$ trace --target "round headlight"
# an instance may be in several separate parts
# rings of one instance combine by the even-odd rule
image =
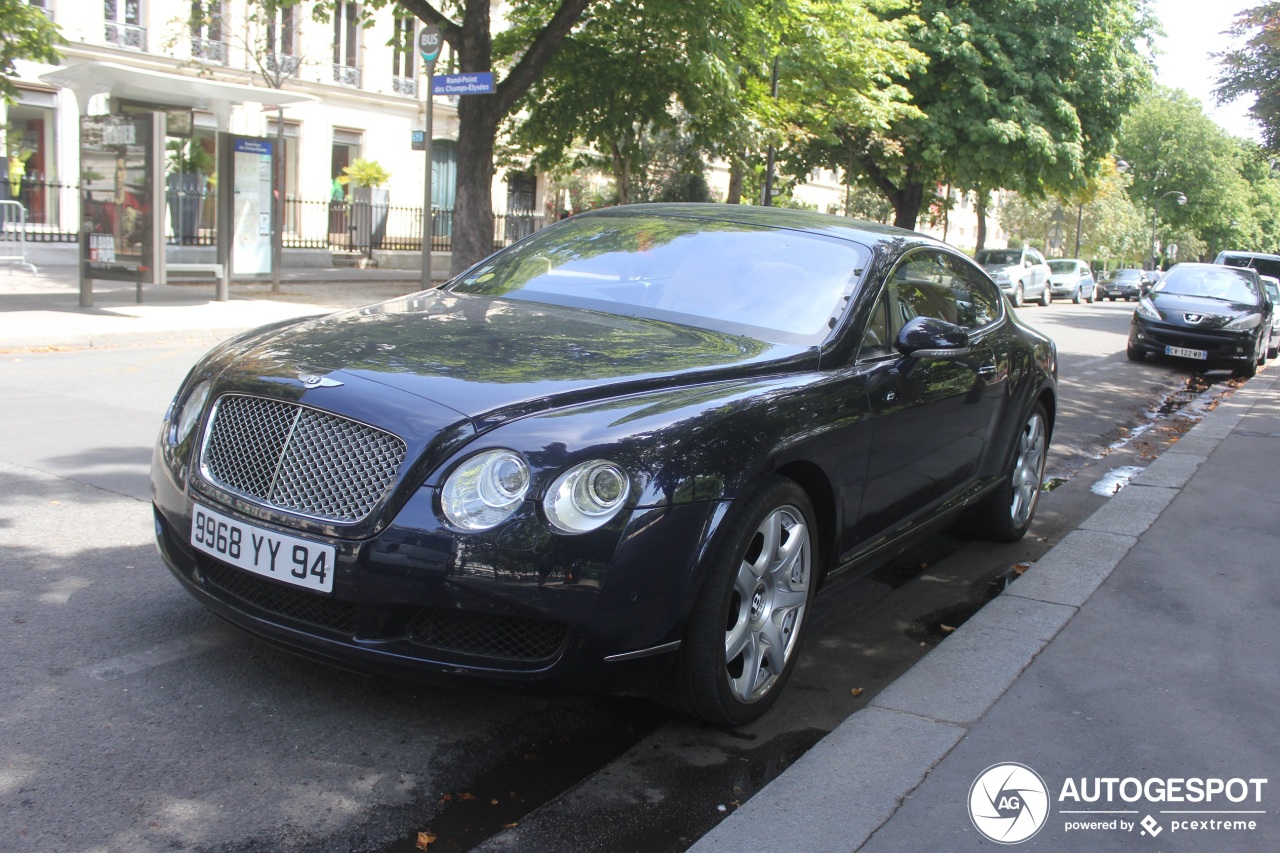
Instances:
[[[186,440],[198,422],[208,398],[211,388],[210,382],[206,380],[197,385],[188,396],[182,408],[177,427],[177,440],[179,444]]]
[[[441,493],[441,508],[446,520],[457,528],[469,531],[485,530],[496,526],[515,512],[527,493],[530,477],[527,465],[519,455],[510,450],[492,450],[479,453],[464,462],[448,476]]]
[[[543,501],[544,509],[549,521],[559,530],[566,533],[583,533],[599,528],[615,516],[624,504],[629,494],[630,482],[626,472],[614,463],[601,460],[594,460],[574,466],[555,480]]]

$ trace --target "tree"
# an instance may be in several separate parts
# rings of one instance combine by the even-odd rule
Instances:
[[[371,0],[360,7],[364,16],[391,5],[437,26],[456,57],[459,73],[495,71],[495,91],[492,95],[461,97],[458,106],[457,184],[451,268],[455,274],[490,254],[493,249],[494,221],[491,196],[497,134],[503,119],[516,109],[582,15],[595,0],[515,0],[503,6],[510,28],[494,35],[491,0]],[[330,15],[337,0],[319,0],[312,14]],[[620,0],[617,5],[638,9],[639,0]],[[279,0],[293,5],[300,0]]]
[[[1156,240],[1179,243],[1181,260],[1206,251],[1211,241],[1237,242],[1255,229],[1250,186],[1241,173],[1241,146],[1205,114],[1200,102],[1180,90],[1159,89],[1148,96],[1127,116],[1117,142],[1116,153],[1130,164],[1130,198],[1158,228]],[[1177,191],[1186,195],[1188,202],[1180,207],[1169,194]]]
[[[686,140],[713,121],[707,114],[724,108],[733,95],[725,79],[722,50],[743,20],[733,13],[752,4],[669,0],[645,3],[642,15],[629,3],[597,3],[587,13],[525,97],[521,117],[511,120],[511,139],[516,150],[533,152],[532,163],[544,172],[586,167],[613,173],[618,201],[625,204],[651,194],[639,190],[647,182],[646,161],[657,135],[674,132]]]
[[[854,162],[862,180],[884,194],[895,206],[895,225],[913,228],[927,193],[942,181],[983,195],[989,189],[1010,188],[1038,197],[1049,191],[1069,192],[1082,186],[1093,168],[1110,149],[1123,116],[1149,83],[1151,69],[1139,50],[1153,27],[1140,0],[1063,0],[1051,4],[1028,0],[975,0],[961,5],[945,0],[916,0],[911,9],[922,23],[913,29],[909,43],[928,58],[929,72],[901,80],[921,115],[899,117],[886,130],[868,129],[859,134]]]
[[[1262,129],[1265,146],[1272,150],[1280,149],[1280,2],[1273,0],[1239,13],[1228,33],[1235,39],[1247,39],[1241,48],[1216,55],[1221,61],[1223,69],[1215,95],[1221,104],[1250,94],[1256,99],[1248,111]]]
[[[0,96],[7,104],[14,104],[18,91],[12,80],[16,72],[16,61],[23,59],[55,64],[59,57],[57,46],[65,43],[59,28],[38,8],[28,4],[25,0],[0,0]]]

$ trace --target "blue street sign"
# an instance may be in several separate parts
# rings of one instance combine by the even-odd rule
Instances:
[[[468,95],[489,94],[494,92],[494,81],[493,72],[476,72],[442,75],[433,75],[432,80],[432,94],[460,96]]]

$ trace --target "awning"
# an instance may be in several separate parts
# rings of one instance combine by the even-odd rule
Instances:
[[[238,84],[138,68],[109,62],[92,61],[64,68],[41,75],[41,80],[52,85],[72,90],[78,99],[81,114],[86,114],[89,100],[93,95],[102,94],[143,104],[197,108],[207,110],[215,115],[220,130],[227,130],[230,110],[234,104],[253,103],[275,106],[315,102],[320,99],[311,95],[279,89]]]

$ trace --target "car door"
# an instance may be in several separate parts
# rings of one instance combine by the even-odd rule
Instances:
[[[868,375],[868,396],[872,419],[872,445],[861,512],[845,540],[848,547],[894,533],[919,517],[965,492],[974,483],[998,413],[1007,375],[1007,354],[1003,370],[989,333],[1003,316],[1000,296],[994,285],[971,265],[941,249],[921,249],[904,258],[887,281],[880,299],[887,325],[886,338],[894,340],[906,322],[921,316],[943,320],[970,330],[970,347],[960,352],[919,357],[888,353],[877,356],[879,363]],[[978,279],[986,289],[974,287]]]

